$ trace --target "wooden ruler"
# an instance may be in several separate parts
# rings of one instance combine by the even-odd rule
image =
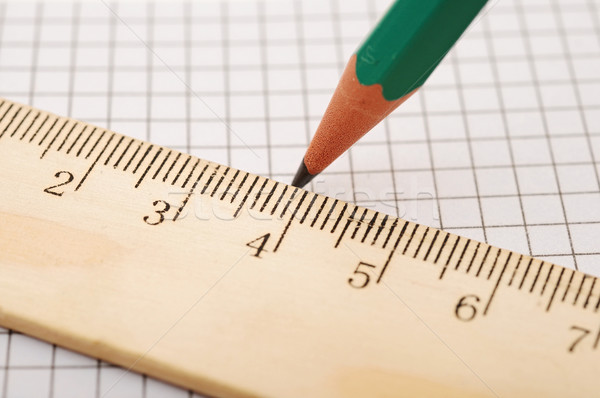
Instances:
[[[0,325],[205,393],[222,396],[557,396],[596,396],[600,391],[600,321],[600,285],[596,278],[549,263],[299,189],[287,185],[5,100],[0,104]]]

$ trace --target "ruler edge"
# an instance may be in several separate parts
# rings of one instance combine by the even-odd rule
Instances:
[[[83,354],[87,356],[91,356],[122,367],[146,374],[152,377],[187,388],[188,385],[198,386],[193,388],[204,393],[233,395],[242,394],[248,396],[253,396],[250,392],[228,386],[204,376],[193,375],[162,363],[146,359],[139,361],[145,356],[133,353],[122,354],[127,350],[116,350],[83,337],[78,340],[61,338],[60,329],[55,327],[50,328],[46,325],[40,328],[36,327],[34,320],[4,311],[0,305],[0,321],[8,328]],[[457,237],[457,243],[462,239],[486,246],[488,251],[497,250],[497,259],[504,254],[509,257],[515,254],[520,258],[534,262],[539,262],[538,274],[545,264],[550,268],[546,278],[546,284],[550,279],[554,266],[565,271],[572,271],[573,275],[580,274],[582,279],[582,286],[586,278],[594,278],[594,282],[597,277],[583,272],[544,261],[534,257],[487,244],[436,228],[423,225],[394,216],[388,215],[390,219],[413,226],[415,231],[423,226],[427,231],[431,230],[438,234],[443,234],[447,237]],[[129,138],[139,144],[146,144],[164,150],[168,150],[181,155],[188,156],[209,167],[213,172],[217,171],[222,167],[237,171],[238,169],[200,158],[190,154],[134,138],[69,117],[62,117],[34,107],[5,99],[0,98],[0,114],[5,104],[18,105],[12,116],[16,116],[22,109],[36,110],[43,114],[57,117],[59,119],[82,124],[93,128],[100,129],[119,137]],[[238,170],[266,184],[272,182],[286,186],[296,192],[303,192],[307,195],[311,195],[317,199],[322,198],[335,199],[327,196],[291,186],[269,178]],[[10,126],[11,121],[6,122],[8,112],[0,117],[0,139],[11,130],[5,130]],[[352,207],[355,212],[359,209],[372,216],[379,213],[374,210],[339,200],[338,201]],[[593,294],[594,283],[588,297],[597,297],[600,305],[600,292]],[[568,282],[560,279],[554,288],[554,292]],[[492,261],[491,257],[483,259],[482,268]],[[425,262],[435,265],[430,259],[419,259]],[[20,123],[12,134],[17,132],[22,127]],[[164,373],[171,374],[173,378],[165,378]],[[427,251],[431,251],[436,242],[434,241]],[[110,359],[106,353],[116,354]],[[84,341],[90,343],[77,344],[77,341]],[[114,358],[123,358],[123,361],[115,361]],[[442,246],[438,255],[446,248]],[[415,255],[420,253],[420,245]],[[131,358],[128,364],[126,358]]]

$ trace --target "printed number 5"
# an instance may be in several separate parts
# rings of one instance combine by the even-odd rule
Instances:
[[[348,283],[353,287],[358,289],[365,288],[369,284],[370,280],[370,273],[368,273],[366,267],[375,268],[377,266],[363,262],[359,262],[359,263],[354,272],[353,271],[353,276],[348,279]]]

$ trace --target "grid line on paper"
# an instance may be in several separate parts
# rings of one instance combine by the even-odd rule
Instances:
[[[305,136],[303,146],[306,147],[310,142],[311,137],[308,98],[307,78],[306,71],[307,65],[306,61],[304,33],[304,18],[302,12],[302,2],[293,1],[295,30],[297,35],[296,44],[298,52],[298,65],[300,69],[299,73],[300,77],[300,82],[302,101],[303,124]],[[313,191],[315,187],[315,181],[310,181],[310,187]]]
[[[339,0],[329,0],[332,16],[334,37],[335,43],[335,50],[338,66],[339,74],[343,73],[347,60],[347,56],[345,56],[342,46],[342,39],[341,35],[339,9],[340,7]],[[356,202],[356,188],[354,175],[353,152],[352,147],[347,151],[348,158],[350,178],[352,197],[352,201]]]
[[[420,97],[421,99],[420,105],[421,104],[424,121],[425,141],[427,145],[427,150],[429,157],[429,168],[432,172],[433,191],[436,193],[436,197],[435,198],[438,217],[439,226],[442,230],[444,227],[444,222],[443,224],[442,214],[439,197],[437,197],[437,194],[439,191],[438,183],[435,171],[436,169],[434,162],[434,158],[432,148],[428,118],[428,114],[427,106],[425,100],[425,93]]]
[[[485,39],[490,51],[490,62],[493,76],[494,84],[497,94],[498,102],[502,121],[504,137],[508,140],[509,138],[507,128],[507,116],[503,98],[500,94],[499,75],[497,66],[495,65],[496,59],[494,44],[490,36],[490,28],[487,20],[483,20],[482,22],[485,35]],[[510,164],[513,172],[512,174],[519,203],[520,210],[527,243],[528,254],[532,255],[531,243],[525,211],[521,189],[516,170],[514,151],[511,144],[507,147],[509,148]]]
[[[551,139],[548,130],[549,129],[548,124],[547,115],[545,111],[542,97],[537,78],[537,72],[533,64],[530,54],[528,57],[533,84],[542,115],[542,123],[545,134],[552,167],[556,184],[558,188],[558,195],[561,205],[570,247],[575,269],[578,270],[577,261],[573,244],[571,229],[568,224],[566,211],[559,180],[555,158],[554,149],[552,148]],[[529,36],[529,31],[527,27],[523,11],[519,3],[517,10],[517,14],[519,18],[519,24],[523,33],[525,45],[529,50],[529,55],[531,51],[531,44]]]
[[[593,148],[589,130],[589,126],[585,116],[582,104],[581,93],[579,87],[579,83],[576,78],[572,59],[573,55],[571,52],[570,47],[565,37],[566,33],[563,24],[563,18],[557,2],[553,0],[552,5],[554,12],[554,16],[558,26],[560,41],[566,55],[566,60],[570,82],[574,90],[577,106],[582,123],[584,127],[584,132],[588,146],[589,153],[592,163],[596,163],[596,158],[592,149]],[[597,168],[594,168],[594,172],[598,189],[600,189],[600,176]]]
[[[458,67],[458,64],[455,53],[448,55],[454,66],[454,74],[457,84],[457,94],[460,107],[460,111],[465,128],[465,133],[468,150],[469,162],[469,167],[471,170],[473,176],[475,195],[477,198],[477,202],[480,214],[480,220],[484,239],[487,243],[488,240],[482,206],[479,185],[476,174],[474,163],[473,146],[468,124],[468,121],[465,109],[465,100],[463,94],[462,82]],[[480,24],[484,24],[484,20],[480,20]],[[441,219],[440,224],[441,226]]]
[[[269,72],[267,50],[268,44],[268,40],[266,32],[266,23],[265,6],[263,2],[258,2],[257,5],[260,51],[260,55],[262,78],[262,90],[260,93],[263,97],[263,101],[265,112],[265,119],[270,120],[270,114],[269,110],[270,104],[270,90],[268,76]],[[266,122],[265,125],[265,130],[267,153],[267,164],[268,178],[273,176],[272,170],[271,137],[271,128],[270,123]]]
[[[232,157],[231,150],[231,146],[232,142],[231,137],[231,118],[230,109],[231,103],[229,79],[230,75],[229,54],[228,25],[229,21],[229,14],[228,16],[229,8],[227,2],[222,2],[220,7],[221,19],[221,30],[222,38],[221,45],[223,61],[222,69],[224,82],[223,81],[224,93],[224,120],[227,127],[226,138],[227,157],[226,158],[227,164],[231,164]]]

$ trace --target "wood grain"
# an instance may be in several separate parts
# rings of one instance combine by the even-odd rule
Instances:
[[[342,202],[236,170],[7,101],[0,102],[0,324],[31,335],[203,393],[221,396],[445,396],[594,396],[599,391],[598,310],[600,287],[597,278]]]

